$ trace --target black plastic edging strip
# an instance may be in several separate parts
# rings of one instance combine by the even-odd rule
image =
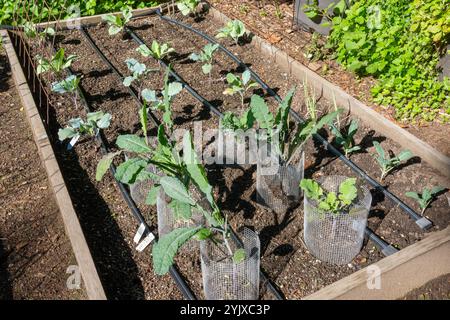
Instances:
[[[151,233],[150,228],[142,214],[131,197],[131,196],[125,185],[115,178],[116,167],[112,163],[109,169],[121,193],[129,208],[132,212],[133,216],[138,220],[139,224],[144,226],[144,232],[142,236],[144,237]],[[177,286],[180,290],[185,298],[189,300],[196,300],[196,298],[192,291],[186,282],[180,274],[174,265],[172,265],[169,270],[170,274],[174,280]],[[92,111],[85,97],[84,91],[80,83],[78,90],[79,97],[82,102],[84,108],[87,113]],[[101,144],[101,153],[104,155],[108,153],[108,150],[105,138],[100,131],[96,138]],[[74,74],[70,67],[68,70],[69,76]]]
[[[200,102],[206,106],[212,111],[220,118],[224,115],[207,100],[199,94],[182,79],[176,72],[169,68],[169,67],[165,62],[161,60],[157,60],[164,68],[169,69],[169,73],[179,82],[182,83],[183,87],[195,98]],[[260,270],[260,276],[278,300],[283,300],[284,298],[281,292],[275,286],[270,279],[266,276],[262,270]],[[146,45],[144,41],[131,30],[125,26],[125,31],[130,35],[137,44],[142,45]],[[239,240],[233,231],[232,234],[234,240]]]
[[[366,228],[366,235],[370,236],[370,237],[383,253],[391,251],[386,251],[386,248],[392,247],[370,230],[370,229]],[[210,108],[214,108],[215,112],[213,112],[222,118],[223,114],[209,103],[206,99],[201,96],[192,89],[195,93],[194,97],[198,99],[201,103],[202,102],[206,101],[205,105]],[[145,42],[141,39],[130,29],[125,29],[135,41],[137,43],[140,45],[145,45]],[[171,74],[177,79],[181,80],[186,88],[190,88],[190,86],[183,80],[181,78],[174,70],[171,70]],[[163,60],[158,60],[163,66],[167,68],[167,64],[162,61]],[[190,92],[192,91],[187,90]]]
[[[340,151],[333,146],[324,138],[320,134],[315,134],[314,137],[325,146],[325,148],[336,156],[341,160],[355,172],[363,178],[378,191],[380,191],[395,203],[409,215],[421,229],[426,230],[432,226],[432,222],[425,217],[422,216],[417,213],[400,199],[385,188],[375,180],[368,175],[352,161],[344,156]],[[177,25],[195,33],[209,42],[214,44],[218,44],[220,49],[239,65],[250,72],[254,80],[267,92],[279,102],[282,101],[281,97],[275,92],[250,68],[246,65],[230,51],[219,43],[216,40],[200,31],[188,25],[181,22],[162,15],[161,11],[157,9],[156,12],[161,19],[169,23]],[[302,123],[305,121],[298,113],[291,109],[290,112],[294,119],[298,122]]]

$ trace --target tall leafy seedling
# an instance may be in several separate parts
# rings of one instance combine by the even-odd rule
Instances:
[[[163,59],[171,53],[176,51],[166,43],[161,44],[159,43],[155,40],[154,39],[150,48],[144,44],[140,45],[136,50],[137,51],[142,55],[145,57],[152,57],[157,60],[160,65],[161,65],[161,60]]]
[[[424,188],[421,194],[420,194],[416,192],[406,192],[405,195],[417,201],[421,209],[421,214],[423,215],[425,211],[431,203],[437,196],[440,193],[446,189],[445,187],[437,186],[435,186],[430,189],[426,188]]]
[[[36,71],[38,75],[49,71],[54,73],[56,77],[60,77],[62,71],[70,67],[75,60],[77,59],[77,55],[69,55],[66,59],[65,54],[65,50],[61,47],[50,59],[46,59],[39,55],[36,56],[37,63],[38,63]]]
[[[155,110],[159,110],[163,112],[163,121],[166,127],[166,131],[171,134],[173,125],[172,116],[172,110],[171,106],[173,98],[182,91],[183,87],[181,83],[177,82],[169,82],[170,66],[166,71],[164,79],[164,87],[159,96],[155,90],[146,89],[142,90],[142,96],[144,100],[151,108]]]
[[[101,129],[105,129],[109,127],[111,120],[111,114],[102,112],[101,111],[94,112],[88,113],[85,120],[81,118],[74,118],[68,121],[68,125],[64,128],[59,129],[58,133],[58,137],[61,142],[67,139],[71,139],[69,145],[69,149],[72,148],[81,136],[86,135],[93,137],[97,136]]]
[[[265,139],[272,147],[274,152],[280,159],[282,163],[288,165],[294,157],[302,148],[308,139],[324,126],[332,123],[341,111],[339,110],[326,114],[320,118],[315,119],[309,118],[302,123],[292,126],[290,119],[290,110],[296,90],[294,86],[287,94],[285,98],[279,105],[275,116],[271,113],[268,106],[263,98],[257,95],[253,95],[251,99],[250,107],[259,127],[265,131],[265,135],[260,135],[260,139]]]
[[[203,74],[208,74],[211,81],[211,74],[213,63],[213,55],[215,51],[219,48],[219,44],[215,44],[207,43],[209,44],[205,45],[201,52],[197,54],[198,53],[193,53],[188,57],[192,60],[195,61],[199,61],[203,63],[202,70]]]
[[[80,80],[76,75],[71,75],[65,79],[61,81],[52,83],[51,90],[56,93],[61,94],[68,94],[72,95],[72,99],[74,104],[77,109],[78,107],[78,88]]]
[[[140,100],[142,87],[143,85],[143,81],[146,75],[149,73],[157,70],[147,68],[147,66],[133,58],[128,58],[125,62],[128,68],[131,73],[131,75],[124,78],[123,83],[123,85],[129,87],[134,81],[137,85],[138,91],[138,97]]]
[[[249,70],[243,72],[241,78],[231,73],[227,73],[226,80],[229,86],[229,87],[224,90],[223,94],[232,96],[237,93],[240,95],[242,107],[244,104],[245,94],[252,88],[258,87],[257,83],[251,80],[251,74]]]
[[[394,169],[398,167],[402,162],[407,161],[413,157],[413,154],[408,150],[404,150],[400,152],[397,156],[391,156],[384,151],[379,142],[375,141],[374,140],[373,144],[377,153],[374,156],[378,163],[381,169],[381,175],[380,180],[383,181],[386,176]]]
[[[200,0],[179,0],[177,3],[177,7],[180,12],[185,16],[189,15],[193,13],[195,14],[198,6],[200,2]]]
[[[117,15],[109,14],[102,16],[102,18],[109,26],[109,27],[108,31],[109,35],[115,35],[123,30],[128,22],[131,20],[132,16],[131,7],[125,7],[127,8],[123,8],[121,12],[121,16]]]
[[[226,26],[219,30],[218,35],[217,33],[216,38],[230,38],[234,41],[236,45],[239,45],[239,40],[243,37],[248,33],[245,26],[242,21],[238,20],[232,20],[227,23]]]
[[[358,122],[353,118],[346,131],[341,131],[333,124],[330,125],[331,130],[335,138],[335,143],[342,147],[347,158],[349,154],[361,150],[361,146],[355,145],[354,137],[358,129]]]

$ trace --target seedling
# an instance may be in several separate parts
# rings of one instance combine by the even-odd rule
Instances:
[[[278,154],[282,161],[288,165],[296,153],[300,151],[305,142],[314,134],[325,125],[330,125],[341,111],[340,109],[331,113],[325,115],[318,119],[310,118],[297,126],[296,131],[291,126],[289,119],[289,115],[296,88],[294,87],[288,93],[285,98],[278,107],[278,112],[274,118],[263,98],[257,95],[252,95],[250,106],[253,114],[260,128],[266,130],[266,139],[275,149],[274,151]]]
[[[241,77],[238,77],[231,73],[227,73],[226,79],[230,87],[225,90],[222,94],[229,95],[233,95],[237,92],[241,98],[241,103],[244,107],[244,102],[245,94],[249,89],[257,87],[258,85],[257,83],[251,80],[251,74],[249,70],[243,72]]]
[[[123,81],[123,85],[129,87],[133,82],[137,83],[138,91],[138,98],[140,99],[142,87],[143,85],[143,80],[147,74],[153,71],[157,71],[158,70],[148,69],[145,64],[139,62],[135,59],[134,58],[130,58],[125,61],[129,70],[132,74],[132,75],[125,77]]]
[[[58,77],[60,76],[63,70],[70,67],[73,62],[77,59],[77,55],[70,55],[65,59],[65,52],[63,48],[60,48],[56,53],[49,61],[38,54],[36,57],[38,64],[36,71],[38,75],[49,71],[53,72]]]
[[[239,45],[239,39],[246,35],[247,33],[245,26],[242,21],[236,20],[231,20],[233,21],[229,21],[225,27],[219,30],[219,32],[216,36],[216,38],[225,38],[229,37],[229,38],[233,39],[236,45]]]
[[[400,165],[404,161],[406,161],[413,157],[413,154],[408,150],[403,150],[396,156],[391,157],[391,156],[386,154],[384,150],[378,142],[374,140],[373,144],[376,150],[377,154],[378,155],[374,155],[381,169],[381,176],[380,178],[382,182],[387,175],[387,174]]]
[[[354,118],[350,124],[348,128],[347,132],[340,131],[333,123],[330,126],[332,132],[335,136],[335,140],[336,144],[337,144],[343,148],[346,158],[350,154],[356,151],[361,150],[360,146],[355,145],[354,137],[358,129],[358,123]]]
[[[178,11],[179,9],[182,14],[182,15],[186,16],[192,13],[195,13],[198,6],[200,2],[199,0],[181,0],[177,2],[177,5]]]
[[[322,187],[315,181],[311,179],[302,179],[300,183],[300,187],[304,192],[306,197],[317,202],[317,208],[323,213],[329,213],[334,215],[338,215],[342,213],[348,213],[349,208],[357,198],[356,178],[348,178],[339,185],[338,193],[334,192],[328,192],[322,189]]]
[[[405,195],[411,198],[416,200],[419,204],[420,208],[422,209],[421,214],[423,215],[425,211],[429,205],[436,197],[439,193],[447,189],[445,188],[440,186],[436,186],[432,188],[431,189],[431,190],[427,188],[424,188],[421,194],[419,194],[415,192],[406,192]]]
[[[248,130],[253,127],[255,120],[254,116],[251,109],[248,109],[243,113],[241,117],[236,116],[234,113],[230,112],[225,112],[220,122],[221,128],[230,130],[234,131],[241,130],[245,131]]]
[[[111,114],[100,111],[88,113],[85,121],[81,118],[75,118],[68,121],[68,126],[62,129],[59,129],[58,134],[59,140],[63,141],[67,139],[72,139],[69,145],[69,149],[72,148],[81,136],[86,135],[93,137],[97,136],[100,130],[100,129],[104,129],[109,127],[111,119]]]
[[[168,68],[165,75],[164,84],[164,88],[161,93],[162,93],[162,99],[158,98],[156,91],[148,89],[144,89],[142,92],[142,96],[145,101],[155,110],[160,110],[164,113],[162,118],[168,132],[171,132],[173,127],[172,114],[171,103],[173,99],[177,94],[181,92],[183,88],[181,83],[177,82],[169,82],[169,77],[170,69]]]
[[[40,44],[46,37],[50,36],[54,36],[55,35],[55,31],[52,27],[48,27],[41,31],[39,31],[34,23],[28,21],[23,24],[24,32],[28,38],[38,38]]]
[[[114,15],[110,14],[102,16],[102,19],[108,23],[109,27],[108,31],[109,35],[115,35],[123,30],[127,23],[131,20],[132,16],[131,7],[127,7],[121,10],[122,17],[119,15]]]
[[[145,57],[149,57],[150,56],[159,61],[169,54],[175,51],[173,48],[169,47],[169,45],[165,43],[161,45],[155,40],[153,40],[151,47],[152,48],[148,48],[145,44],[139,46],[136,50],[137,51]]]
[[[189,56],[190,59],[194,61],[199,61],[203,63],[202,70],[204,74],[208,74],[211,80],[211,73],[213,61],[213,55],[215,51],[219,48],[219,44],[215,44],[207,43],[199,54],[193,53]]]
[[[70,75],[70,76],[63,80],[59,82],[56,82],[52,83],[51,90],[56,93],[61,94],[66,94],[68,93],[73,95],[73,101],[75,105],[76,108],[78,108],[77,100],[78,98],[78,87],[80,80],[77,76],[73,75]]]

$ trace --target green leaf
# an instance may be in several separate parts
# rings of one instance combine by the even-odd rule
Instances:
[[[128,134],[126,135],[121,135],[117,138],[116,142],[117,146],[121,149],[129,152],[142,153],[149,153],[152,151],[150,147],[146,145],[145,139],[136,135]]]
[[[191,207],[189,204],[179,201],[175,199],[172,199],[168,206],[172,209],[173,214],[176,221],[181,221],[179,220],[187,221],[191,219],[192,215]]]
[[[246,259],[246,253],[245,249],[241,248],[235,251],[233,255],[233,262],[236,264],[238,264],[242,262]]]
[[[168,88],[168,95],[170,96],[174,96],[182,91],[183,87],[181,83],[177,82],[171,82],[173,83],[169,83]]]
[[[147,131],[148,133],[147,127],[148,129],[148,122],[147,107],[145,103],[144,103],[139,111],[139,116],[141,125],[143,132],[144,137],[147,137]]]
[[[396,157],[400,160],[398,161],[406,161],[413,157],[413,156],[412,152],[408,150],[403,150],[405,151],[401,151],[399,155]]]
[[[159,186],[153,186],[149,191],[146,198],[145,203],[145,204],[150,205],[155,205],[157,201],[157,197],[160,191],[161,187]]]
[[[351,204],[353,200],[357,198],[357,189],[355,185],[356,183],[356,178],[348,178],[340,184],[339,189],[339,194],[338,198],[346,205],[350,205]]]
[[[137,177],[140,172],[144,170],[148,165],[147,161],[139,158],[132,158],[120,164],[116,169],[115,178],[122,183],[131,184],[135,183]]]
[[[206,64],[202,66],[202,71],[204,74],[208,74],[210,73],[212,69],[212,65],[210,64]]]
[[[110,167],[113,160],[116,155],[120,154],[120,152],[112,152],[114,153],[109,153],[103,156],[102,158],[97,165],[96,172],[96,181],[101,181],[104,175]]]
[[[160,183],[163,188],[165,193],[173,199],[189,204],[193,206],[195,205],[195,201],[191,198],[185,185],[178,179],[173,177],[166,176],[160,179]]]
[[[378,154],[382,159],[386,159],[385,154],[385,153],[384,149],[383,149],[378,141],[373,141],[373,146],[374,146],[376,151]]]
[[[274,118],[263,98],[257,95],[252,95],[250,105],[251,110],[261,129],[268,129],[269,131],[273,128],[274,122]]]
[[[164,275],[168,272],[170,267],[173,263],[173,260],[179,248],[199,231],[202,228],[200,227],[192,227],[182,228],[176,229],[160,238],[158,242],[153,245],[152,255],[153,257],[153,268],[156,274],[160,275]]]
[[[319,199],[323,194],[323,190],[317,182],[311,179],[302,179],[300,183],[300,188],[304,191],[306,196],[314,200],[319,200]]]
[[[446,188],[441,186],[435,186],[431,189],[431,193],[433,196],[445,190],[446,190]]]
[[[418,201],[422,200],[421,199],[421,198],[418,193],[414,192],[406,192],[405,195]]]
[[[197,241],[202,241],[207,239],[211,237],[212,235],[212,233],[210,229],[206,228],[202,228],[194,235],[194,239],[199,240]]]
[[[69,138],[72,138],[78,134],[77,131],[71,128],[65,128],[63,129],[59,129],[58,134],[58,139],[61,141],[63,141]]]

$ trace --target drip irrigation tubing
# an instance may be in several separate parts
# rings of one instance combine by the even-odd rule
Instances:
[[[325,138],[318,134],[315,134],[314,137],[323,144],[325,148],[336,156],[355,172],[368,182],[375,190],[380,191],[387,197],[400,207],[406,213],[410,216],[421,229],[426,230],[432,226],[432,222],[425,217],[422,216],[417,213],[400,199],[385,188],[367,174],[353,162],[347,158],[337,149],[328,142]],[[230,51],[210,36],[196,29],[189,25],[163,15],[159,9],[156,9],[156,13],[162,20],[179,26],[198,35],[213,44],[219,45],[219,49],[223,51],[227,55],[241,67],[250,72],[253,79],[268,93],[275,98],[278,102],[282,101],[281,97],[275,92],[250,68]],[[304,119],[294,110],[290,109],[291,116],[298,122],[303,123]]]
[[[111,164],[109,169],[120,191],[122,196],[126,202],[133,215],[139,223],[139,225],[144,225],[144,230],[142,236],[144,238],[152,233],[149,226],[145,220],[145,219],[133,200],[129,192],[124,184],[115,178],[116,168],[114,164]],[[186,282],[182,277],[174,265],[169,268],[170,274],[185,298],[189,300],[196,300],[195,296]],[[102,135],[101,130],[94,138],[100,143],[101,148],[101,152],[104,156],[109,153],[107,146],[106,138]],[[85,110],[87,113],[92,112],[92,110],[89,105],[85,96],[85,93],[83,89],[81,83],[78,88],[79,97]],[[75,75],[71,68],[67,68],[69,75]]]
[[[209,103],[206,99],[201,96],[192,88],[173,70],[169,69],[171,75],[181,83],[182,83],[185,88],[196,98],[205,105],[211,109],[214,113],[220,117],[224,116],[220,111]],[[376,235],[373,231],[366,227],[366,231],[365,232],[368,237],[378,246],[382,253],[388,255],[394,252],[394,247],[383,240]],[[133,31],[126,27],[125,29],[135,41],[137,43],[140,45],[146,45],[144,41],[137,36]],[[158,60],[166,69],[168,66],[163,60]]]
[[[215,112],[218,116],[222,116],[222,113],[209,103],[206,99],[201,96],[182,79],[179,75],[172,71],[166,63],[162,61],[160,61],[163,67],[169,69],[172,76],[183,85],[184,88],[193,96],[212,110],[216,110]],[[123,79],[123,75],[119,72],[101,51],[95,43],[92,38],[84,28],[80,28],[81,32],[100,58],[108,65],[119,78]],[[275,284],[268,278],[262,270],[260,270],[260,276],[274,295],[278,300],[283,300],[284,296],[280,290],[276,288]],[[126,29],[137,43],[144,44],[137,36],[135,33],[128,29]],[[128,87],[133,96],[138,102],[139,104],[141,103],[131,87]],[[157,127],[159,124],[158,119],[150,111],[150,114],[154,117]],[[235,240],[237,239],[235,234],[233,231],[231,234]]]

